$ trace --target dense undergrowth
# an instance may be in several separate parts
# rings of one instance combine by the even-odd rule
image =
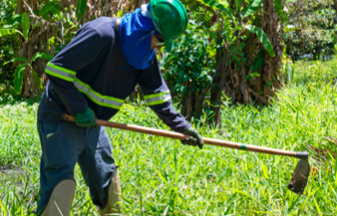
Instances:
[[[112,142],[113,156],[120,167],[124,215],[337,215],[337,208],[337,165],[335,158],[337,150],[333,138],[337,137],[337,117],[335,113],[337,106],[337,87],[335,81],[337,65],[334,60],[327,62],[298,62],[293,65],[293,70],[288,77],[288,83],[269,107],[258,107],[251,105],[231,105],[230,99],[223,104],[222,121],[221,126],[215,127],[194,122],[194,126],[199,130],[204,137],[214,138],[295,151],[309,150],[312,170],[304,195],[300,196],[289,191],[286,187],[298,160],[293,158],[254,153],[210,146],[205,146],[203,150],[182,145],[176,140],[114,129],[107,129]],[[36,208],[39,184],[39,158],[41,153],[36,126],[36,114],[38,101],[23,100],[12,97],[9,86],[2,83],[0,93],[0,215],[32,215]],[[115,121],[168,130],[149,108],[125,104],[120,112],[110,120]],[[76,179],[77,183],[76,194],[71,215],[100,215],[91,201],[90,196],[80,173],[80,169],[76,167]]]

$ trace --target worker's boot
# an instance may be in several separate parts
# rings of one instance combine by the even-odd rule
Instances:
[[[107,202],[106,206],[102,209],[100,209],[100,212],[101,216],[109,215],[110,214],[115,213],[119,213],[121,212],[122,200],[120,196],[121,195],[120,180],[117,168],[116,171],[111,179],[111,181],[108,190],[108,195]]]
[[[42,216],[68,216],[71,208],[75,192],[75,188],[76,184],[74,180],[73,180],[67,179],[69,180],[64,180],[57,184],[57,185],[54,189],[47,205],[43,211],[41,215]]]

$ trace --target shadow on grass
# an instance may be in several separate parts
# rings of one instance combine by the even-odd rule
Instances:
[[[25,102],[29,105],[31,105],[35,103],[39,103],[40,99],[41,99],[41,95],[37,95],[35,98],[31,99],[27,98],[23,98],[15,93],[13,85],[10,82],[1,80],[0,83],[0,107],[2,106],[19,104],[20,103]]]

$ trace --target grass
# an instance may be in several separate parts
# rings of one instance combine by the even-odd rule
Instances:
[[[181,145],[179,141],[143,134],[112,129],[106,129],[112,141],[113,156],[120,167],[124,215],[337,215],[337,164],[334,156],[337,150],[337,146],[323,137],[337,137],[337,117],[335,113],[337,107],[336,64],[334,60],[327,62],[295,62],[287,84],[270,106],[261,108],[251,105],[223,106],[221,128],[194,125],[205,137],[214,138],[281,149],[298,151],[309,150],[311,156],[310,161],[313,168],[304,195],[300,196],[291,192],[286,188],[298,160],[290,157],[268,155],[210,146],[205,146],[203,150]],[[39,184],[39,159],[41,152],[35,123],[38,101],[21,100],[14,98],[3,89],[0,98],[0,215],[32,215],[36,208]],[[168,129],[156,116],[152,111],[145,107],[136,107],[126,104],[112,121],[134,124],[163,129]],[[76,165],[76,175],[77,187],[71,215],[100,215],[91,201],[79,169]],[[326,150],[323,155],[318,149]]]

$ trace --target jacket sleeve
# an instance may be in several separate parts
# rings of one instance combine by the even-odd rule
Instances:
[[[184,117],[184,116],[177,112],[175,110],[172,103],[170,92],[165,81],[164,80],[160,71],[158,63],[155,55],[154,55],[151,66],[147,69],[143,71],[139,81],[139,85],[143,91],[146,102],[150,107],[157,115],[167,125],[173,130],[177,132],[182,132],[191,126]]]
[[[47,64],[45,71],[56,93],[62,102],[69,114],[74,115],[85,110],[88,106],[87,101],[74,84],[77,78],[76,77],[77,72],[95,60],[97,56],[112,40],[107,37],[103,37],[94,29],[88,28],[85,24],[76,34],[70,43]]]

